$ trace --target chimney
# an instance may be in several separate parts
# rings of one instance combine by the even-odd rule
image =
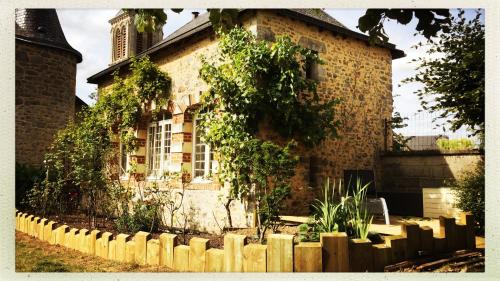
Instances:
[[[192,18],[193,20],[197,18],[199,14],[199,12],[192,12],[193,17]]]

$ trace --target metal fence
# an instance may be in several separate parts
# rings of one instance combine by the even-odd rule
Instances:
[[[466,128],[462,128],[454,132],[450,129],[450,125],[447,121],[447,119],[439,118],[439,113],[419,112],[408,115],[402,115],[403,121],[406,127],[394,129],[394,133],[401,134],[407,141],[405,150],[417,151],[422,150],[438,150],[437,140],[442,138],[451,140],[462,139],[470,139],[473,143],[474,148],[478,148],[480,143],[479,138],[471,136],[471,133]]]

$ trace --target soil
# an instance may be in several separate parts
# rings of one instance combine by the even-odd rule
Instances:
[[[239,228],[227,230],[223,235],[189,230],[184,236],[181,229],[174,230],[174,233],[178,235],[179,243],[187,245],[190,239],[194,237],[209,239],[209,248],[215,248],[222,249],[224,242],[224,234],[229,233],[233,233],[247,236],[248,243],[259,243],[255,228]],[[87,217],[83,214],[69,214],[71,215],[53,216],[46,216],[48,220],[56,221],[60,225],[66,225],[72,228],[83,229],[87,229],[90,231],[89,223]],[[117,230],[113,221],[106,218],[98,218],[96,221],[96,229],[98,229],[102,232],[108,232],[112,233],[114,239],[118,234],[123,233]],[[290,234],[295,235],[297,232],[297,224],[286,224],[279,227],[277,233]],[[153,239],[158,239],[162,233],[167,233],[171,232],[165,229],[161,229],[155,232],[150,232]],[[272,230],[268,230],[266,234],[272,233]],[[124,233],[126,234],[133,235],[133,233]],[[298,239],[296,235],[295,239]]]

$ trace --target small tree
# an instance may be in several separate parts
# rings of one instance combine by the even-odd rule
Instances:
[[[310,147],[314,146],[328,136],[335,136],[338,122],[334,121],[334,106],[339,101],[335,99],[321,104],[316,91],[316,81],[305,78],[303,74],[308,64],[321,62],[316,52],[296,45],[287,37],[280,37],[273,43],[258,40],[249,32],[241,28],[234,28],[226,34],[220,34],[219,55],[215,62],[204,59],[200,74],[202,79],[209,85],[209,89],[202,97],[202,106],[198,111],[204,138],[220,156],[220,178],[230,184],[231,188],[229,198],[247,198],[257,209],[257,232],[262,242],[267,229],[275,226],[284,200],[290,193],[290,179],[294,174],[294,170],[298,160],[293,151],[298,142]],[[257,137],[261,127],[266,127],[279,135],[277,142]]]
[[[452,117],[449,122],[453,131],[457,130],[463,126],[471,128],[474,135],[478,134],[484,137],[485,83],[485,32],[484,25],[480,20],[481,15],[478,10],[475,19],[467,20],[464,15],[464,11],[460,10],[457,17],[452,17],[452,22],[448,33],[441,33],[437,39],[427,41],[430,45],[426,56],[413,60],[421,63],[417,69],[417,74],[404,80],[403,83],[414,82],[423,83],[423,87],[415,92],[421,100],[422,107],[432,112],[438,112],[442,118]],[[414,47],[422,47],[421,43]]]

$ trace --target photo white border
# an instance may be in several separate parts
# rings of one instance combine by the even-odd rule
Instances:
[[[3,90],[0,96],[0,125],[2,138],[0,169],[0,279],[5,280],[109,280],[175,280],[179,279],[190,280],[212,280],[231,279],[260,280],[266,278],[272,280],[284,279],[303,280],[410,280],[421,278],[464,280],[473,278],[477,280],[491,280],[500,278],[500,257],[499,248],[500,226],[498,213],[500,209],[500,170],[498,140],[500,136],[499,126],[500,112],[500,95],[494,92],[500,88],[500,51],[500,2],[483,0],[478,1],[448,0],[421,1],[374,0],[370,1],[356,0],[316,0],[312,1],[296,0],[282,0],[278,1],[264,0],[220,0],[212,1],[132,0],[128,1],[106,0],[57,0],[29,1],[25,0],[9,1],[2,0],[0,6],[0,84]],[[14,255],[15,243],[14,229],[15,143],[15,94],[14,64],[15,60],[14,35],[14,8],[124,8],[146,8],[168,7],[177,8],[211,8],[215,7],[236,8],[390,8],[485,8],[486,47],[486,195],[486,272],[462,274],[428,273],[286,273],[279,274],[267,273],[254,274],[246,273],[15,273]]]

